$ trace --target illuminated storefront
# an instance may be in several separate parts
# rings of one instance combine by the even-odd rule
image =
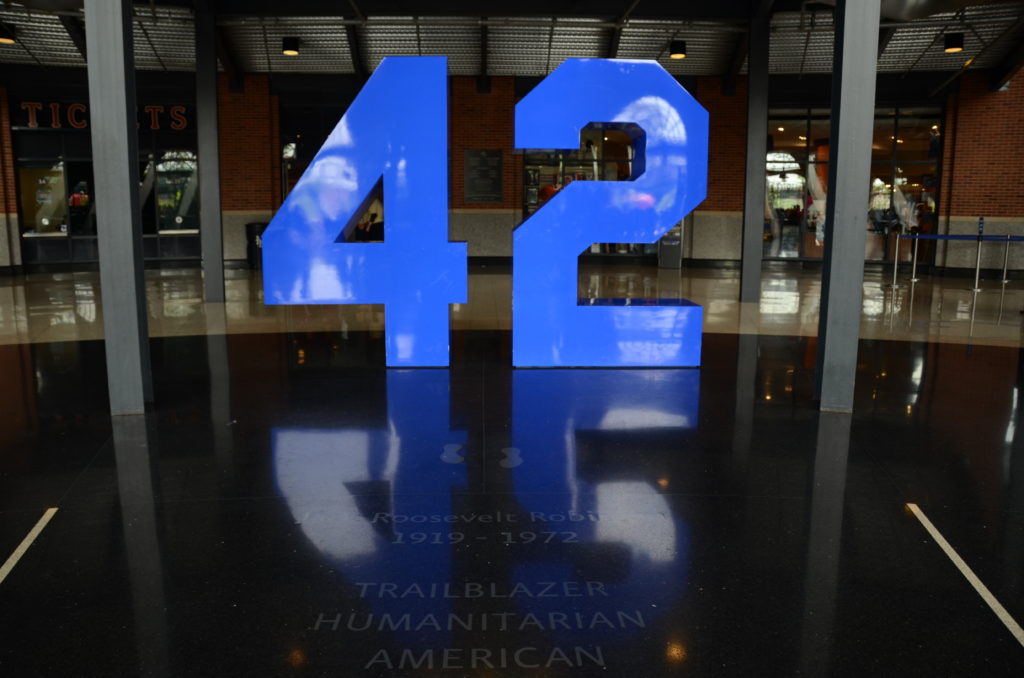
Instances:
[[[9,111],[22,263],[27,265],[92,263],[97,261],[97,232],[88,95],[84,88],[50,87],[41,94],[32,88],[13,88],[9,95]],[[139,197],[142,217],[144,257],[149,260],[199,260],[198,182],[194,112],[189,89],[182,87],[171,90],[141,91],[138,109]]]

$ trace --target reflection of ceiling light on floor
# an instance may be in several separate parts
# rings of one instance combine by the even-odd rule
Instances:
[[[687,656],[686,650],[682,643],[676,642],[668,642],[666,649],[666,658],[671,661],[676,662],[681,662],[685,660]]]
[[[305,653],[301,650],[296,648],[291,651],[288,656],[288,662],[294,667],[299,667],[305,665],[306,661]]]

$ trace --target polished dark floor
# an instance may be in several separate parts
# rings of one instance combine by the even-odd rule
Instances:
[[[1018,429],[1024,373],[1020,349],[897,341],[862,341],[856,415],[821,415],[811,402],[815,339],[707,334],[700,370],[511,370],[507,331],[454,331],[451,369],[385,370],[381,334],[372,332],[234,335],[153,339],[156,406],[147,418],[108,418],[102,342],[91,341],[0,346],[0,562],[12,552],[49,506],[60,510],[0,587],[0,676],[775,676],[1024,676],[1024,650],[907,510],[906,502],[917,503],[1014,618],[1024,620],[1024,430]]]

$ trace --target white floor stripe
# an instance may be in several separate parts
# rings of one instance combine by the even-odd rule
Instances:
[[[48,509],[8,559],[0,568],[0,583],[3,582],[21,558],[36,539],[52,518],[58,509],[54,507]]]
[[[911,511],[955,565],[1002,622],[1010,631],[1022,646],[1024,644],[1024,630],[992,594],[946,540],[916,504],[907,502],[906,507]]]

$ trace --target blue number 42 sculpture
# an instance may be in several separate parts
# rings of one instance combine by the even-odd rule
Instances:
[[[593,242],[654,242],[704,199],[707,179],[708,113],[656,62],[568,59],[516,106],[516,147],[539,149],[578,148],[580,129],[595,123],[630,130],[636,155],[630,182],[573,182],[518,227],[513,236],[513,364],[522,367],[577,366],[697,366],[700,361],[702,308],[684,300],[577,300],[577,256]],[[388,366],[446,366],[448,362],[448,304],[466,301],[466,247],[447,239],[447,123],[446,58],[440,57],[386,58],[370,78],[273,219],[263,238],[265,302],[269,304],[382,303],[385,307],[386,358]],[[383,243],[357,243],[345,241],[383,180],[385,234]]]

